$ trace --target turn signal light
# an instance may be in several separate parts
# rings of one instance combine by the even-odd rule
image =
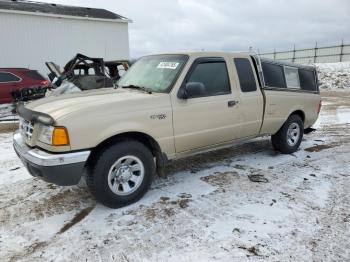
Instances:
[[[66,146],[70,144],[69,139],[68,132],[66,128],[64,127],[54,127],[52,138],[52,145],[55,146]]]
[[[48,80],[44,80],[40,82],[41,84],[41,85],[45,86],[49,85],[49,81]]]

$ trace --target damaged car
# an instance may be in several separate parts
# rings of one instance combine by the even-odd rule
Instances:
[[[81,54],[78,54],[65,65],[62,72],[59,66],[52,62],[47,62],[46,65],[50,72],[49,77],[52,83],[52,88],[47,94],[48,96],[53,95],[58,95],[66,93],[72,93],[95,89],[106,88],[111,88],[115,87],[116,83],[129,68],[129,62],[125,60],[105,61],[101,58],[92,58]]]
[[[44,97],[46,89],[50,82],[42,76],[38,71],[26,68],[0,68],[0,104],[9,104],[18,101],[26,101],[28,98],[39,97],[37,98]]]
[[[130,67],[129,61],[125,60],[105,61],[101,58],[92,58],[81,54],[78,54],[64,66],[63,70],[56,64],[52,62],[47,62],[46,65],[50,72],[48,76],[51,82],[51,83],[40,75],[36,70],[28,70],[28,72],[32,74],[36,73],[37,79],[41,81],[42,85],[34,85],[17,88],[10,91],[7,96],[2,96],[4,101],[21,102],[26,102],[52,95],[58,95],[66,93],[71,93],[94,89],[115,87],[116,83],[121,77]],[[0,96],[0,102],[2,102]]]

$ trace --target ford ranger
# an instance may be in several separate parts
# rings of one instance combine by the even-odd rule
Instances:
[[[116,208],[135,202],[145,194],[150,185],[154,174],[164,175],[164,166],[168,161],[203,152],[230,146],[252,138],[270,135],[273,147],[282,153],[287,154],[295,152],[301,143],[304,131],[316,122],[321,107],[321,103],[316,72],[314,67],[261,59],[256,55],[249,53],[194,52],[156,55],[146,56],[138,60],[119,81],[117,88],[105,88],[78,93],[46,98],[25,105],[21,104],[17,108],[20,118],[20,130],[14,134],[14,149],[31,175],[61,186],[74,185],[79,182],[83,174],[92,193],[98,201],[109,207]]]

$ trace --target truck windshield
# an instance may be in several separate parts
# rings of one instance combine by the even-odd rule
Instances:
[[[119,87],[128,86],[137,86],[141,87],[146,88],[154,92],[169,92],[174,82],[181,71],[189,57],[185,55],[155,55],[141,58],[131,67],[119,81],[118,84]]]

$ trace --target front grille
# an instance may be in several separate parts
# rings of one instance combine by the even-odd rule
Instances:
[[[23,137],[30,141],[32,138],[32,136],[34,128],[34,124],[31,122],[22,118],[19,119],[20,124],[19,122],[20,131]]]

